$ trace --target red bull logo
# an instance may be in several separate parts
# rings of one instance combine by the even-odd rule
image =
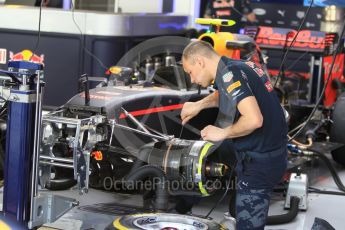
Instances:
[[[42,64],[44,65],[44,56],[43,54],[39,56],[33,53],[32,51],[28,50],[24,50],[20,52],[15,54],[14,53],[10,51],[10,61],[25,61]]]
[[[293,30],[281,28],[267,27],[260,27],[259,33],[257,37],[256,42],[260,47],[269,48],[273,48],[280,49],[284,47],[285,45],[290,46],[293,39],[297,32]],[[322,52],[324,51],[326,43],[325,40],[326,35],[324,32],[316,31],[305,30],[301,30],[292,46],[292,50],[296,50]]]

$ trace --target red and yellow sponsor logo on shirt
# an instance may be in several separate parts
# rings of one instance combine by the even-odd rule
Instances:
[[[241,86],[241,82],[239,81],[237,81],[232,84],[227,88],[227,92],[230,93],[235,89]]]
[[[265,73],[262,69],[258,68],[254,68],[254,70],[258,75],[260,77],[264,76]]]
[[[270,81],[267,81],[265,84],[265,86],[268,91],[268,92],[272,92],[273,91],[273,87]]]

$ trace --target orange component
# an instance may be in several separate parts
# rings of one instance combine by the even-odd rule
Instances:
[[[95,160],[99,161],[103,160],[103,155],[101,151],[93,151],[91,154],[91,158],[92,156]]]
[[[239,59],[239,50],[230,49],[226,47],[226,45],[227,41],[231,40],[235,40],[235,36],[231,33],[227,32],[218,32],[216,33],[212,32],[210,33],[206,33],[201,35],[198,39],[204,41],[209,42],[214,48],[217,53],[222,56],[226,56],[230,58],[237,59]]]

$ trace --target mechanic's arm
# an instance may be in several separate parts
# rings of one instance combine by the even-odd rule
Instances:
[[[218,101],[218,91],[215,91],[215,92],[209,95],[203,99],[196,102],[186,102],[183,106],[182,110],[181,111],[181,115],[182,123],[183,125],[187,123],[190,119],[194,117],[202,110],[206,108],[217,107],[218,107],[219,102]]]
[[[232,125],[224,129],[226,137],[227,138],[234,138],[248,135],[258,128],[262,127],[263,121],[263,117],[255,97],[253,96],[249,96],[240,101],[237,107],[241,115],[238,121]]]
[[[200,107],[202,111],[202,109],[218,107],[219,105],[219,98],[218,91],[216,90],[211,94],[201,100],[197,101],[197,102]]]
[[[256,100],[254,96],[250,96],[245,98],[238,103],[237,107],[241,115],[238,121],[232,125],[223,129],[215,126],[210,125],[201,130],[201,137],[205,140],[218,142],[229,138],[234,138],[238,137],[245,136],[251,133],[255,130],[261,127],[263,123],[263,118],[260,109]]]
[[[224,83],[222,86],[226,91],[224,96],[228,101],[228,103],[234,103],[240,115],[237,121],[231,125],[225,128],[222,128],[210,125],[201,130],[201,137],[205,140],[217,142],[225,139],[234,138],[245,136],[251,133],[258,128],[262,127],[263,123],[263,117],[257,101],[246,79],[250,77],[258,77],[260,76],[255,76],[256,72],[250,70],[244,66],[242,67],[232,66],[228,71],[233,73],[233,77],[231,81],[227,81],[226,77]],[[255,63],[246,63],[250,68]],[[230,116],[235,116],[234,111],[230,112],[234,114],[227,114]]]

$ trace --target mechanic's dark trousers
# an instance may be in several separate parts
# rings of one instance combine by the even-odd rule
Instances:
[[[266,153],[246,152],[237,152],[236,154],[238,162],[236,168],[237,177],[236,188],[236,230],[242,230],[246,229],[255,230],[264,229],[268,213],[270,197],[273,188],[282,178],[286,169],[287,163],[287,154],[286,147],[283,148],[276,151]]]

